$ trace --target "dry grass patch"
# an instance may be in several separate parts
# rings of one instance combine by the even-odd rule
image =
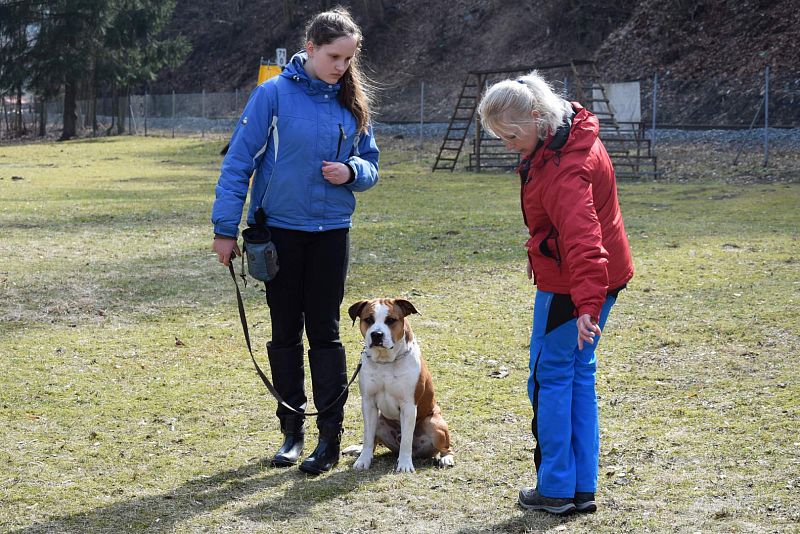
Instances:
[[[354,473],[346,457],[332,473],[312,479],[295,470],[270,470],[266,460],[280,442],[273,403],[254,373],[241,336],[230,279],[210,251],[210,211],[221,143],[186,139],[118,138],[92,141],[0,147],[0,256],[0,418],[0,530],[15,532],[225,531],[258,532],[796,532],[799,518],[795,503],[800,481],[798,429],[800,392],[795,356],[800,352],[797,262],[800,190],[796,180],[710,180],[715,168],[692,148],[663,147],[665,162],[694,155],[692,182],[621,183],[620,194],[638,274],[615,308],[600,350],[599,382],[602,446],[598,513],[560,519],[516,508],[516,491],[533,480],[533,442],[525,387],[533,289],[525,278],[517,179],[509,174],[430,173],[430,157],[398,144],[385,150],[382,182],[361,196],[352,234],[351,268],[343,310],[355,299],[406,295],[423,314],[412,319],[437,386],[437,396],[453,433],[457,467],[442,471],[422,462],[415,475],[396,475],[390,455],[378,456],[370,472]],[[269,338],[269,320],[262,292],[253,284],[244,291],[257,348]],[[347,404],[345,445],[361,440],[358,388]],[[359,330],[343,321],[342,332],[353,369]]]

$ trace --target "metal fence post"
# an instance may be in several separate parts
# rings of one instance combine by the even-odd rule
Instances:
[[[144,92],[144,100],[143,104],[144,116],[144,136],[147,137],[148,133],[148,127],[147,123],[148,115],[148,109],[147,105],[148,93],[146,89]]]
[[[129,135],[135,135],[135,130],[134,115],[132,107],[132,103],[131,98],[130,89],[128,89],[127,94],[127,98],[129,117],[129,126],[128,130]]]
[[[657,98],[658,76],[657,72],[656,72],[653,79],[652,116],[651,146],[651,150],[655,153],[656,137],[656,126],[657,104]]]
[[[765,168],[768,164],[769,138],[769,116],[768,112],[769,104],[769,64],[765,68],[765,82],[764,105],[764,164]]]
[[[172,94],[172,121],[171,119],[172,125],[172,138],[176,137],[175,136],[175,115],[176,99],[175,92],[173,89]]]
[[[201,98],[201,120],[202,118],[201,127],[201,137],[205,137],[205,118],[206,114],[205,107],[205,91],[203,88]]]
[[[424,145],[423,138],[423,124],[424,120],[423,116],[424,112],[424,85],[425,87],[424,81],[421,81],[420,88],[420,126],[419,130],[420,144],[420,150],[423,150]]]

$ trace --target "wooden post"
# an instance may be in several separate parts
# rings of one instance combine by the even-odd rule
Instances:
[[[769,141],[769,116],[768,112],[769,104],[769,65],[767,65],[765,69],[765,81],[764,104],[764,162],[763,164],[765,168],[768,165]]]
[[[476,113],[475,118],[476,129],[474,150],[475,156],[475,169],[479,174],[481,171],[481,154],[482,132],[481,117]],[[484,86],[486,75],[477,75],[477,99],[475,103],[476,109],[480,101],[484,90]]]
[[[655,153],[656,137],[656,125],[657,103],[658,74],[656,73],[654,74],[653,83],[652,121],[651,142],[651,149],[653,153]]]
[[[420,144],[420,151],[422,151],[424,146],[423,137],[424,108],[424,81],[421,81],[420,90],[420,126],[419,130]]]

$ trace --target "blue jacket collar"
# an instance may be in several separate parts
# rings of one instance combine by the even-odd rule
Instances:
[[[311,95],[328,93],[333,95],[337,94],[341,86],[339,83],[331,85],[321,80],[311,78],[305,70],[304,65],[308,58],[305,50],[295,53],[280,75],[301,84],[307,94]]]

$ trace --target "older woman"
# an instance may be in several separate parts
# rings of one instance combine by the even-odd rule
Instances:
[[[563,100],[536,71],[515,80],[505,80],[490,87],[478,106],[483,126],[524,157],[519,168],[523,217],[529,230],[527,272],[537,286],[530,349],[530,374],[527,389],[534,413],[532,429],[537,442],[534,457],[537,473],[536,488],[524,487],[519,494],[519,503],[523,508],[563,514],[575,511],[594,512],[599,456],[599,428],[595,384],[596,363],[595,350],[611,308],[633,274],[633,266],[619,205],[612,163],[599,137],[599,120],[579,104]]]

